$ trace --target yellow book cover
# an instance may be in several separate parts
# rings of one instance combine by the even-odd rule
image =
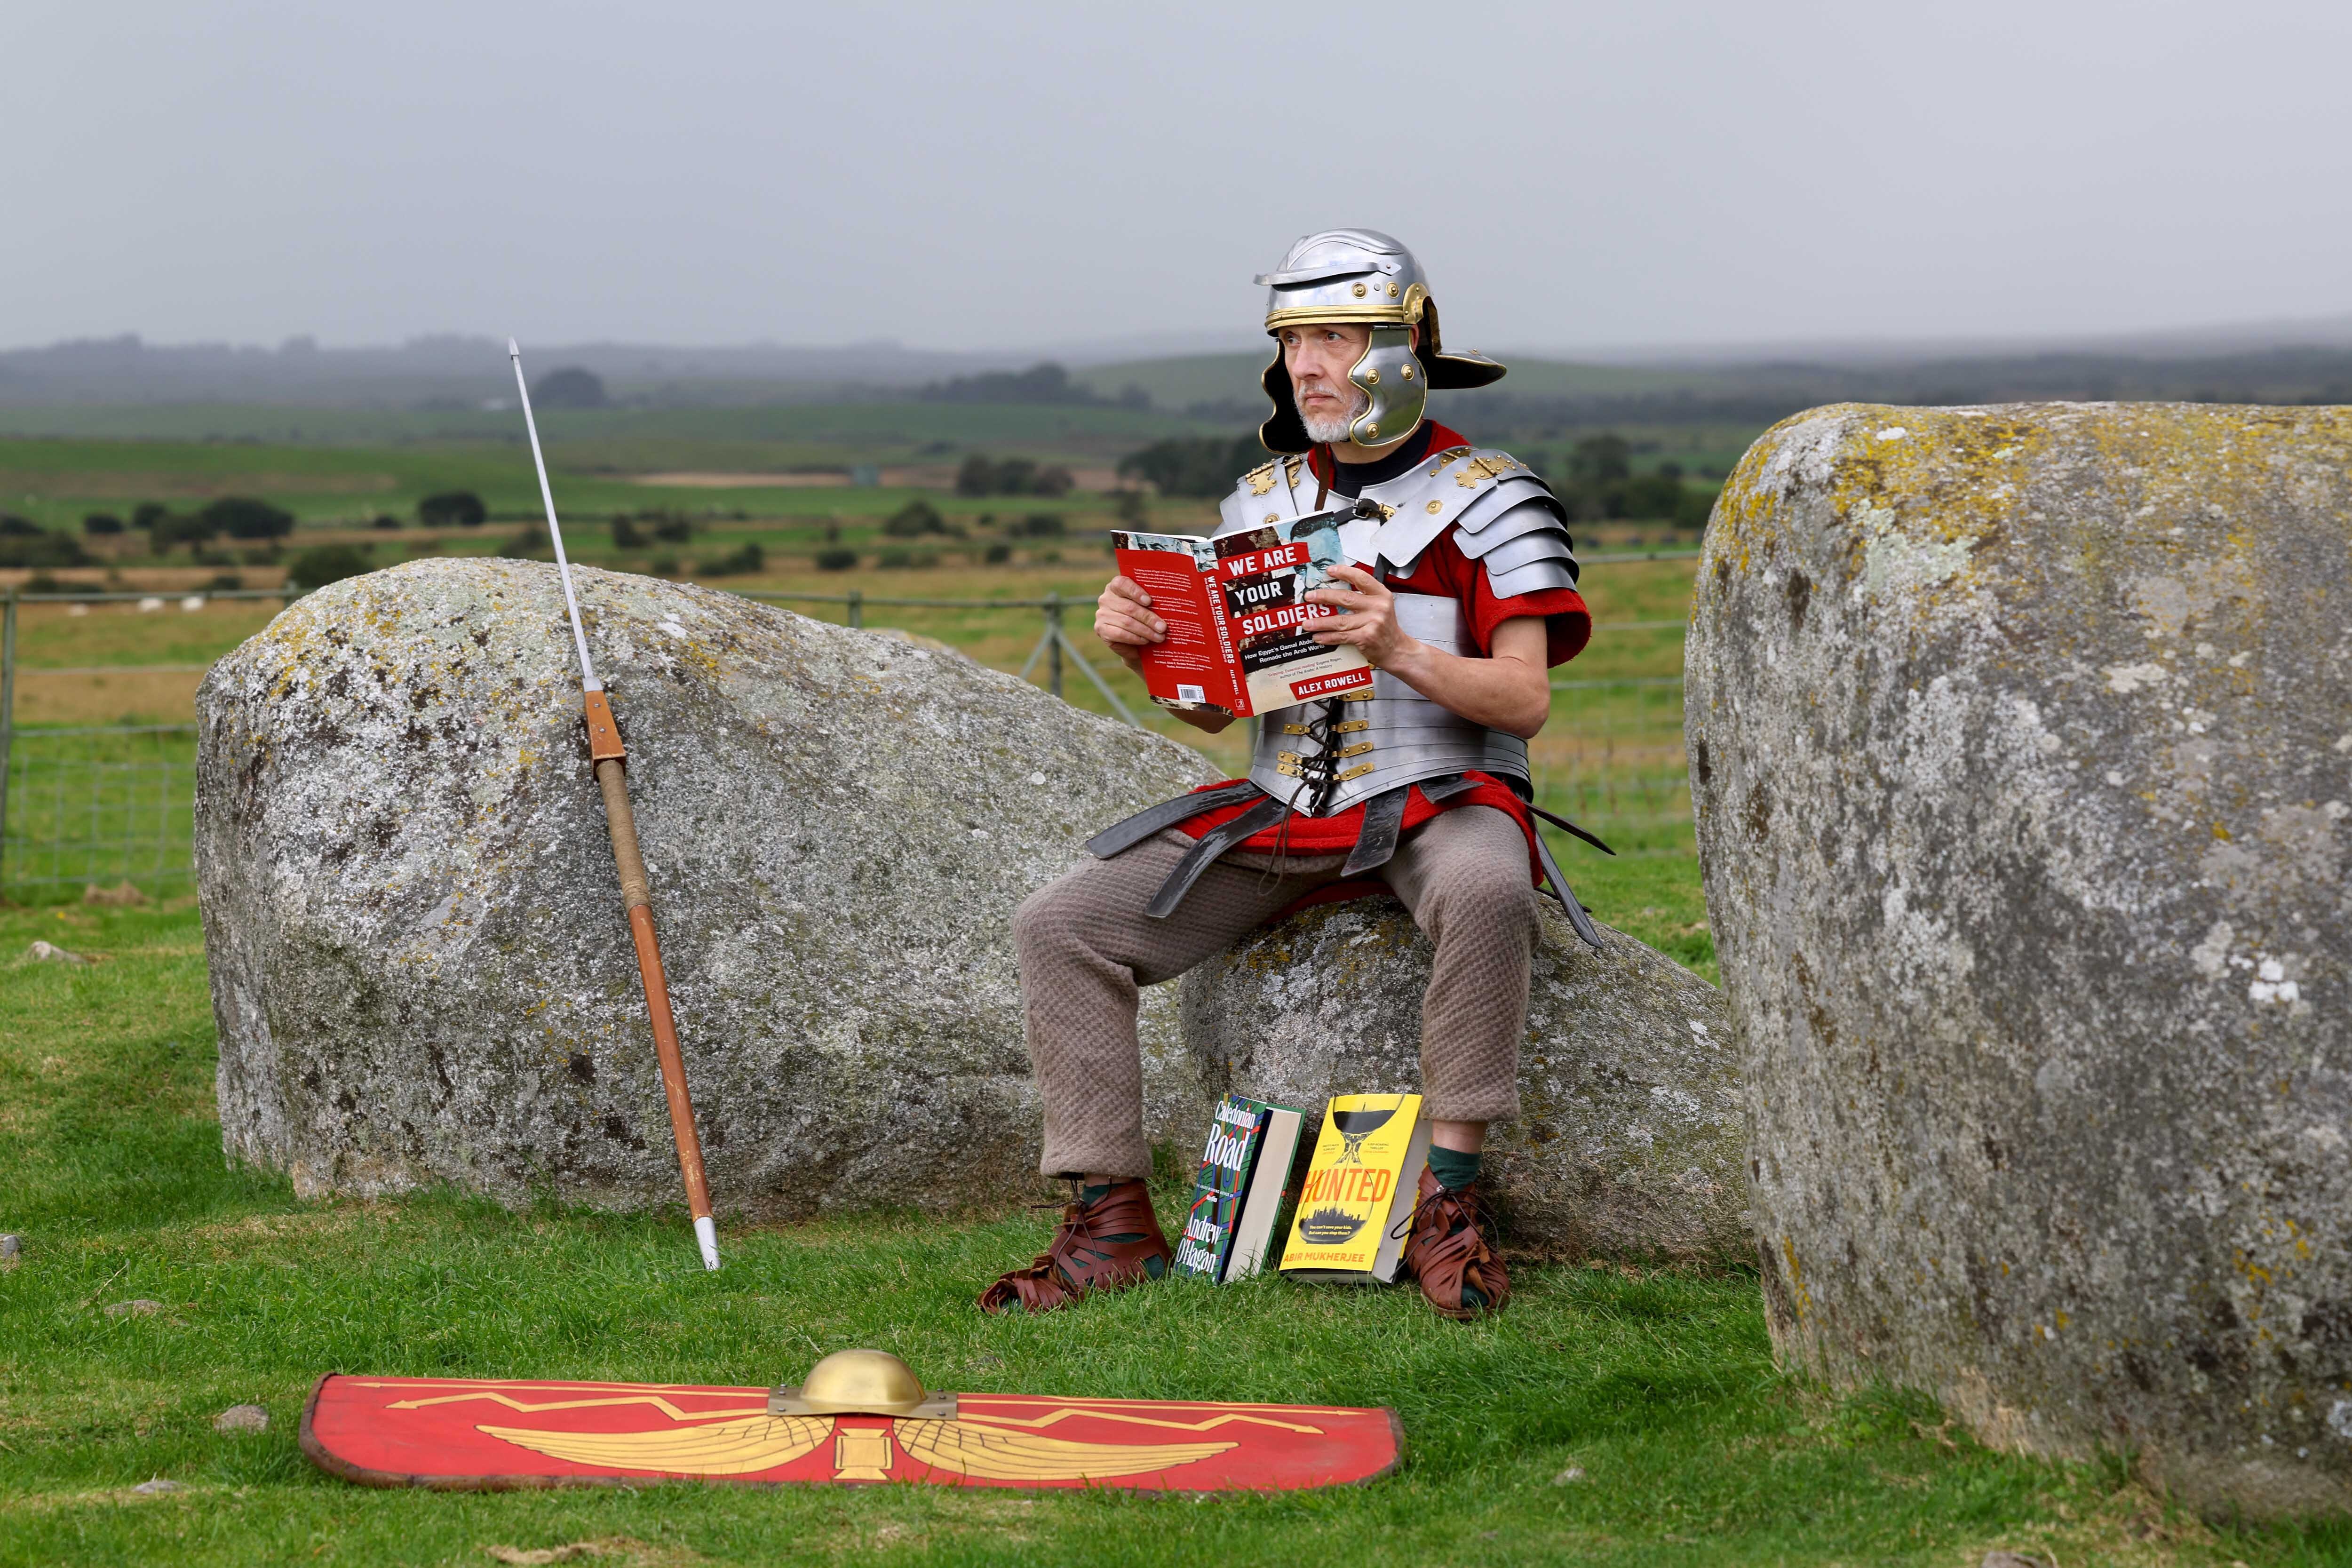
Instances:
[[[1418,1094],[1336,1096],[1329,1102],[1279,1267],[1282,1271],[1309,1279],[1385,1283],[1394,1279],[1421,1172],[1427,1160],[1428,1131]]]

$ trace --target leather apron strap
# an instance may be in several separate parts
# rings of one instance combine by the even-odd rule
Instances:
[[[1179,862],[1145,910],[1148,918],[1162,919],[1172,913],[1208,867],[1236,845],[1261,831],[1276,825],[1290,814],[1290,807],[1283,802],[1270,797],[1200,838]]]

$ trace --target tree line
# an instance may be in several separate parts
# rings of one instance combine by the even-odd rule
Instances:
[[[1142,410],[1151,407],[1150,396],[1139,386],[1129,383],[1114,397],[1103,397],[1085,384],[1073,381],[1065,366],[1054,362],[1043,362],[1019,372],[989,372],[928,384],[916,394],[923,401],[954,403],[1113,406]]]
[[[983,498],[993,495],[1057,497],[1066,493],[1074,487],[1074,478],[1066,468],[1057,465],[1041,465],[1030,459],[1015,457],[994,461],[976,452],[967,458],[960,467],[955,483],[956,493],[966,498]]]

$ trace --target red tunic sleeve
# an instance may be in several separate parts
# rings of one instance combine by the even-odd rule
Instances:
[[[1457,545],[1455,529],[1450,527],[1426,549],[1410,574],[1390,579],[1391,590],[1453,596],[1468,607],[1479,654],[1489,655],[1494,630],[1507,620],[1528,616],[1543,617],[1547,630],[1547,665],[1558,666],[1575,657],[1588,644],[1592,625],[1588,606],[1575,588],[1561,588],[1502,597],[1493,595],[1484,565],[1466,557]]]

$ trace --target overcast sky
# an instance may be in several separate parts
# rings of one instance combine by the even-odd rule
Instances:
[[[136,331],[151,341],[388,342],[427,331],[518,332],[528,341],[836,343],[886,337],[933,347],[1021,347],[1160,332],[1253,337],[1263,295],[1249,283],[1302,231],[1348,223],[1388,229],[1421,254],[1453,342],[1524,348],[2122,331],[2352,312],[2352,6],[2342,0],[2040,0],[2034,3],[1386,5],[923,5],[726,0],[571,4],[4,0],[0,27],[0,346]]]

